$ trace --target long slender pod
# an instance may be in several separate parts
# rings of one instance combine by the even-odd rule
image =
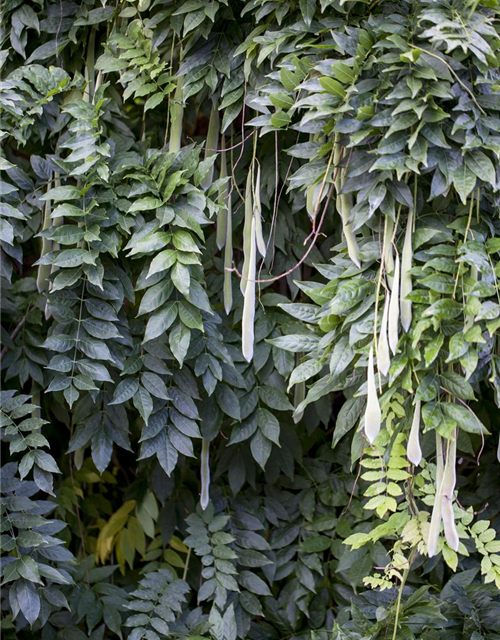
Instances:
[[[384,236],[382,254],[383,263],[389,286],[392,290],[393,284],[394,260],[392,246],[392,238],[394,230],[394,222],[391,217],[386,215],[384,225]]]
[[[213,105],[211,110],[205,148],[205,159],[208,159],[216,154],[217,144],[219,139],[220,121],[219,111],[218,110],[217,105]],[[205,190],[209,188],[213,180],[214,170],[214,166],[213,164],[208,173],[206,174],[201,183],[201,187]]]
[[[41,293],[48,290],[49,286],[49,278],[51,271],[51,265],[45,264],[38,265],[37,280],[37,288],[40,294]],[[48,230],[51,225],[50,215],[51,217],[51,201],[47,200],[43,209],[43,217],[42,230],[44,231]],[[42,244],[41,248],[40,259],[41,259],[52,250],[52,242],[46,237],[42,237]],[[51,190],[52,181],[49,179],[47,186],[47,191]]]
[[[379,372],[384,375],[387,375],[390,367],[390,355],[388,339],[388,321],[390,298],[388,291],[385,300],[383,313],[377,348],[377,364]]]
[[[401,289],[400,294],[401,316],[401,323],[405,333],[409,330],[412,319],[412,302],[406,298],[412,292],[412,277],[410,273],[412,266],[413,253],[412,246],[413,222],[413,216],[412,211],[410,211],[407,222],[406,230],[401,262]]]
[[[388,321],[388,337],[389,345],[394,356],[396,354],[399,337],[399,330],[398,326],[399,322],[399,293],[400,271],[400,263],[399,254],[396,254],[396,257],[394,271],[393,286],[390,298]]]
[[[429,557],[433,557],[436,553],[438,540],[441,527],[442,509],[442,495],[443,473],[444,466],[443,463],[442,438],[436,431],[436,488],[434,504],[431,519],[430,526],[428,534],[427,547]]]
[[[340,169],[340,164],[342,157],[342,148],[339,141],[339,136],[337,135],[335,141],[334,157],[333,158],[335,180],[336,198],[336,207],[342,221],[343,233],[347,246],[348,254],[351,260],[359,267],[361,266],[359,255],[359,247],[349,219],[351,208],[352,210],[352,194],[343,194],[341,193],[345,180],[345,170]]]
[[[183,92],[184,76],[178,76],[176,81],[177,83],[173,99],[171,105],[171,126],[169,142],[169,151],[176,153],[180,151],[183,125],[183,112],[184,108],[183,101]]]
[[[242,277],[240,283],[240,290],[244,296],[247,282],[250,250],[252,231],[252,222],[253,218],[252,203],[252,195],[251,191],[252,187],[252,170],[250,167],[247,177],[246,184],[244,210],[243,244],[243,249],[244,259],[242,271]]]
[[[205,510],[209,504],[210,474],[209,449],[210,444],[208,440],[204,439],[202,440],[201,457],[201,481],[200,504],[201,508]]]
[[[229,189],[227,184],[220,187],[219,196],[219,204],[221,207],[218,213],[216,225],[216,243],[219,250],[223,248],[226,242],[227,226],[227,205]],[[223,134],[221,137],[221,155],[220,178],[227,178],[227,160],[225,146],[225,138]]]
[[[252,217],[251,223],[250,242],[248,261],[247,280],[245,289],[242,322],[242,352],[245,359],[249,362],[252,360],[254,349],[254,329],[255,307],[256,253],[255,221]]]
[[[266,245],[263,236],[261,214],[261,199],[260,195],[261,173],[260,164],[257,165],[256,177],[253,192],[253,213],[255,220],[256,243],[260,254],[264,257],[266,253]]]
[[[407,455],[408,459],[413,465],[417,466],[421,463],[422,455],[420,444],[420,430],[421,408],[421,400],[417,399],[415,403],[414,412],[408,442]]]
[[[232,270],[233,255],[232,232],[232,216],[231,193],[228,183],[226,190],[226,198],[225,202],[226,208],[226,213],[225,217],[226,221],[225,246],[224,251],[224,289],[223,293],[224,301],[224,307],[227,315],[231,311],[233,299],[232,288]]]
[[[456,439],[448,443],[445,468],[444,470],[442,494],[442,516],[446,540],[448,544],[453,550],[458,551],[459,539],[455,523],[453,508],[453,501],[456,482]]]
[[[375,379],[374,367],[373,346],[370,349],[369,356],[367,378],[367,402],[364,420],[364,428],[366,436],[372,445],[380,431],[381,425],[381,412],[377,395],[377,389]]]

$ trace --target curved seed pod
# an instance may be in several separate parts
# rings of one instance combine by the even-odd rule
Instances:
[[[217,145],[219,138],[220,121],[219,112],[216,106],[212,106],[209,122],[205,148],[205,160],[216,154]],[[212,184],[214,171],[214,165],[212,165],[211,169],[203,179],[201,183],[202,189],[207,190],[210,186]]]
[[[227,183],[220,188],[219,195],[219,204],[225,206],[219,212],[217,218],[216,239],[216,243],[219,250],[223,248],[226,242],[227,222],[227,212],[229,188]],[[220,178],[227,178],[227,161],[225,147],[225,140],[224,135],[221,138],[221,159]]]
[[[353,230],[349,218],[352,207],[352,194],[344,194],[340,196],[341,215],[343,226],[343,231],[347,246],[348,254],[353,263],[360,269],[361,265],[359,254],[359,248],[354,231]]]
[[[48,278],[51,273],[51,265],[39,264],[38,266],[37,279],[37,288],[39,293],[41,293],[48,290],[49,286],[49,282]],[[43,221],[42,230],[48,230],[51,224],[50,218],[51,212],[51,203],[49,199],[45,204],[43,212]],[[42,244],[41,248],[40,259],[50,252],[52,247],[52,241],[45,237],[42,237]],[[50,191],[52,182],[50,179],[47,185],[47,191]]]
[[[432,558],[435,554],[437,549],[437,544],[441,527],[442,503],[443,464],[442,439],[440,435],[436,432],[436,463],[437,467],[436,476],[436,490],[427,543],[428,556]]]
[[[388,330],[388,318],[390,297],[388,292],[385,299],[385,300],[381,326],[380,328],[379,339],[377,347],[377,364],[379,372],[384,375],[387,375],[390,367],[390,354],[387,334]]]
[[[315,217],[315,209],[316,201],[315,192],[316,184],[311,184],[306,189],[306,210],[310,218],[314,221]]]
[[[61,216],[54,219],[53,226],[57,227],[64,224],[64,218]],[[54,172],[54,187],[56,188],[60,186],[60,177],[58,172]],[[51,315],[50,309],[48,301],[45,306],[45,318],[46,320],[50,319]],[[51,245],[51,251],[56,251],[60,249],[60,244],[52,240]],[[59,269],[56,265],[51,265],[51,269],[50,274],[51,275]]]
[[[202,511],[206,509],[210,500],[209,496],[210,482],[209,448],[209,441],[202,439],[201,458],[201,481],[200,504]]]
[[[250,251],[251,239],[251,230],[253,217],[252,210],[252,196],[251,192],[252,182],[251,170],[249,170],[246,182],[245,201],[244,216],[243,239],[243,247],[244,261],[242,271],[242,277],[240,283],[240,288],[243,295],[245,295],[248,273],[248,263]]]
[[[308,186],[306,190],[306,209],[309,216],[314,223],[317,216],[318,211],[319,207],[319,200],[322,184],[322,180],[316,183]]]
[[[335,179],[336,201],[336,207],[342,222],[344,238],[345,238],[349,257],[353,261],[356,266],[361,267],[359,256],[359,249],[356,238],[349,220],[350,213],[352,208],[352,194],[341,194],[341,190],[344,182],[344,171],[339,168],[342,156],[342,149],[339,142],[339,135],[337,134],[335,140],[335,146],[333,160]]]
[[[397,253],[396,257],[394,271],[393,286],[390,298],[388,326],[388,337],[389,345],[394,356],[396,354],[399,335],[398,325],[399,319],[399,301],[398,296],[399,292],[400,270],[400,263],[399,256]]]
[[[94,103],[95,101],[95,94],[100,87],[102,83],[102,76],[103,74],[101,70],[100,70],[97,75],[96,82],[95,80],[94,99]]]
[[[301,402],[305,399],[306,393],[306,388],[305,381],[295,385],[294,394],[294,407],[297,408]],[[295,424],[299,423],[305,413],[303,411],[293,415],[293,420]]]
[[[450,547],[455,551],[458,551],[459,545],[459,538],[455,522],[452,501],[445,496],[443,496],[442,509],[442,517],[444,528],[445,537],[448,545]]]
[[[365,433],[371,445],[374,442],[379,433],[381,425],[381,412],[377,396],[377,390],[375,380],[373,354],[373,347],[370,347],[367,376],[367,403],[364,420],[364,425]]]
[[[224,257],[224,290],[223,294],[224,300],[224,307],[227,315],[231,311],[233,299],[232,294],[232,273],[231,271],[233,259],[232,232],[232,211],[230,190],[228,184],[227,188],[226,207],[226,227]]]
[[[411,301],[407,300],[407,296],[412,292],[412,277],[410,273],[412,266],[413,253],[412,248],[413,216],[411,210],[408,219],[405,234],[405,239],[403,247],[401,265],[401,289],[400,293],[401,315],[401,323],[405,333],[409,330],[412,319],[412,305]]]
[[[442,494],[452,500],[456,482],[456,439],[448,443],[446,460],[443,477],[442,486]]]
[[[456,483],[456,440],[452,440],[448,445],[448,449],[447,453],[442,485],[442,516],[446,540],[449,546],[456,551],[458,550],[459,542],[458,534],[456,528],[453,510],[453,496]]]
[[[417,399],[415,403],[414,413],[410,432],[408,442],[407,455],[408,459],[413,465],[417,466],[421,463],[422,455],[420,444],[420,428],[421,406],[421,400]]]
[[[74,464],[76,469],[79,470],[82,468],[85,457],[85,447],[81,447],[74,452]]]
[[[255,221],[256,244],[260,254],[265,258],[266,250],[266,246],[263,235],[262,226],[261,213],[260,184],[260,178],[261,172],[260,165],[258,165],[254,190],[253,215],[254,215]]]
[[[463,332],[466,333],[470,329],[471,329],[474,323],[475,316],[471,315],[466,315],[464,319],[464,327]],[[478,278],[478,273],[477,268],[473,265],[471,265],[470,270],[469,277],[472,281],[477,282]],[[468,298],[470,300],[470,293]]]
[[[169,144],[169,151],[176,153],[180,151],[183,123],[183,112],[184,108],[183,103],[183,90],[184,76],[177,76],[177,84],[173,99],[171,106],[171,124]]]
[[[256,265],[256,250],[255,227],[255,219],[251,220],[251,234],[249,251],[247,281],[245,290],[242,323],[242,352],[245,359],[249,362],[252,360],[254,348],[254,328],[255,306],[255,287]]]
[[[394,221],[388,216],[386,216],[384,226],[384,237],[382,254],[383,262],[389,286],[392,290],[393,284],[393,275],[388,274],[393,274],[394,268],[394,260],[392,248],[392,238],[394,230]]]

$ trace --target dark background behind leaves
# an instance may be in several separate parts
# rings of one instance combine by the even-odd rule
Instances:
[[[393,637],[400,575],[386,591],[367,589],[363,581],[419,548],[403,592],[395,638],[500,639],[498,519],[498,438],[500,405],[498,159],[500,153],[499,40],[497,2],[340,2],[336,0],[123,2],[112,4],[8,0],[2,3],[2,160],[0,219],[2,310],[2,631],[6,639],[165,638],[360,640]],[[358,476],[364,443],[359,424],[365,397],[353,395],[365,384],[368,346],[373,327],[375,292],[386,219],[399,219],[395,244],[401,248],[409,209],[415,210],[413,325],[392,365],[383,412],[387,421],[382,460],[390,465],[395,436],[404,445],[414,393],[427,403],[426,431],[442,426],[443,411],[455,411],[459,422],[458,488],[466,554],[425,557],[422,534],[403,531],[418,502],[422,514],[432,503],[434,448],[429,432],[421,439],[426,465],[415,480],[400,479],[400,495],[375,511],[365,508],[372,483]],[[261,202],[267,250],[260,277],[282,274],[296,266],[312,239],[307,191],[325,179],[325,217],[316,243],[303,262],[284,278],[258,287],[253,362],[249,365],[241,354],[242,299],[237,273],[232,273],[233,306],[228,316],[223,309],[224,255],[217,247],[215,224],[231,192],[234,265],[241,270],[244,203],[247,176],[255,157],[261,168]],[[351,223],[359,238],[361,270],[346,255],[340,218],[327,192],[335,177],[327,165],[335,135],[344,146],[345,192],[353,195]],[[210,505],[200,509],[202,440],[209,444]],[[220,131],[212,148],[206,141],[213,111],[220,113]],[[484,558],[496,556],[497,578],[484,585]],[[221,136],[225,142],[229,179],[221,176]],[[182,114],[181,147],[176,152],[173,132]],[[360,546],[342,544],[352,534],[368,534]],[[441,386],[449,391],[457,403],[444,408]],[[470,403],[482,426],[462,405]]]

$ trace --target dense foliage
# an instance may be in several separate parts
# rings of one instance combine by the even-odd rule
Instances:
[[[500,639],[500,284],[500,32],[497,0],[128,0],[115,3],[5,0],[2,4],[1,169],[1,435],[4,446],[1,493],[2,535],[2,631],[6,640],[162,639],[459,640]]]

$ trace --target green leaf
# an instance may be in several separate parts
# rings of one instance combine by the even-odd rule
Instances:
[[[340,82],[332,78],[328,77],[320,77],[319,80],[320,84],[325,91],[330,94],[341,99],[345,97],[346,93]]]

